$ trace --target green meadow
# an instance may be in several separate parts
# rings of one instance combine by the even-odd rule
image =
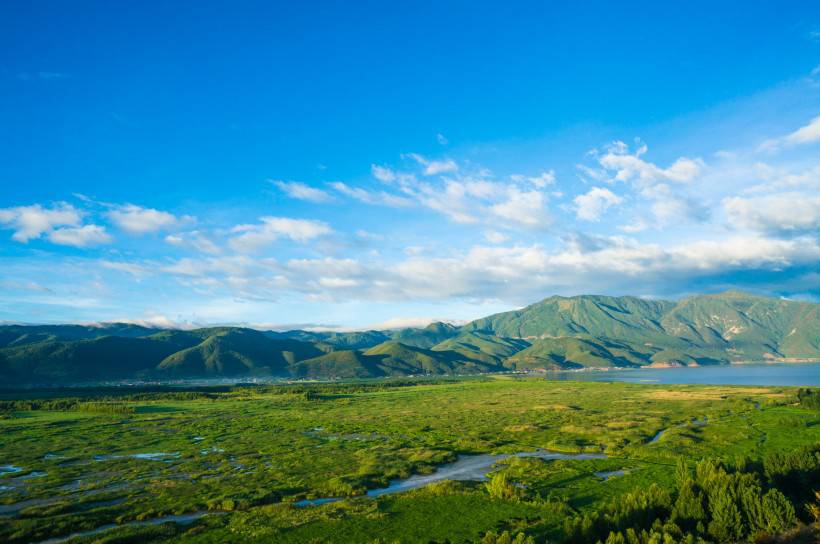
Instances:
[[[795,543],[811,531],[813,496],[820,473],[820,412],[814,402],[789,387],[693,386],[551,381],[532,378],[497,377],[469,379],[414,380],[151,391],[110,389],[3,395],[0,435],[0,542],[38,542],[79,534],[70,542],[441,542],[621,542],[633,542],[654,542],[705,542],[753,541],[793,531]],[[540,451],[603,453],[605,458],[579,459],[505,458],[492,468],[489,481],[441,481],[412,490],[369,497],[366,493],[412,475],[433,473],[436,467],[470,455]],[[739,521],[715,520],[719,500],[737,503]],[[339,501],[300,507],[298,500],[333,497]],[[704,512],[684,508],[691,489]],[[759,494],[746,497],[743,490],[759,485]],[[738,496],[726,498],[719,493],[737,488]],[[82,534],[111,524],[116,527],[92,534]]]

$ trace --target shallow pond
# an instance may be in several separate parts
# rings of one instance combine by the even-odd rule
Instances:
[[[170,453],[158,452],[156,453],[141,453],[126,455],[97,455],[93,457],[94,461],[100,461],[131,458],[141,460],[164,461],[180,458],[180,453]]]
[[[623,469],[618,469],[620,470],[606,471],[596,472],[593,474],[597,477],[601,478],[605,481],[617,477],[624,476],[627,472]]]
[[[658,442],[667,431],[669,429],[664,429],[659,431],[646,443],[649,444],[653,444]]]

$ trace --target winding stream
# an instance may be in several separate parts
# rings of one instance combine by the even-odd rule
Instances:
[[[166,523],[175,523],[183,525],[189,524],[207,515],[217,515],[215,512],[201,511],[188,514],[166,516],[149,520],[129,522],[118,524],[114,523],[104,525],[92,530],[73,533],[65,536],[57,537],[41,541],[37,544],[60,544],[75,538],[91,536],[116,528],[127,527],[135,527],[156,525],[160,525]]]
[[[669,429],[663,429],[659,431],[647,442],[647,445],[657,443],[661,438],[668,430]]]
[[[433,473],[420,475],[412,475],[408,478],[394,480],[386,487],[369,490],[366,495],[372,497],[401,492],[425,486],[435,482],[446,480],[467,481],[485,481],[489,479],[487,475],[493,468],[496,463],[513,457],[528,458],[574,460],[605,459],[606,455],[602,453],[581,453],[573,454],[563,453],[546,450],[537,450],[533,452],[519,452],[511,454],[498,454],[460,455],[456,462],[440,465]],[[296,507],[313,506],[342,500],[346,497],[327,497],[316,499],[306,499],[293,503]]]

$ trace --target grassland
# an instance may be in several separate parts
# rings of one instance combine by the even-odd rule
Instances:
[[[566,519],[596,510],[631,490],[648,488],[652,483],[671,490],[678,460],[757,458],[820,443],[820,412],[797,405],[794,387],[654,386],[622,383],[560,382],[499,377],[458,381],[238,388],[218,392],[152,393],[109,399],[100,391],[90,409],[7,410],[0,422],[0,466],[13,465],[0,475],[0,542],[36,542],[114,523],[125,525],[75,542],[215,542],[238,541],[279,542],[474,542],[490,531],[521,531],[539,540],[559,541]],[[468,454],[533,451],[539,448],[568,452],[606,452],[606,459],[574,460],[511,459],[498,468],[519,490],[511,498],[492,494],[482,482],[441,482],[417,490],[375,498],[363,497],[366,491]],[[132,526],[125,523],[199,512],[210,514],[189,523]],[[348,497],[340,502],[299,508],[295,501],[320,497]],[[605,480],[595,473],[621,470],[625,474]]]

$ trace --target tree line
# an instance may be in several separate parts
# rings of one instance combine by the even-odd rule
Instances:
[[[50,411],[72,411],[102,413],[123,414],[128,414],[135,413],[135,407],[123,402],[89,401],[85,401],[81,399],[64,398],[58,399],[18,400],[10,400],[0,401],[0,413],[5,414],[21,411],[37,411],[41,410]]]

